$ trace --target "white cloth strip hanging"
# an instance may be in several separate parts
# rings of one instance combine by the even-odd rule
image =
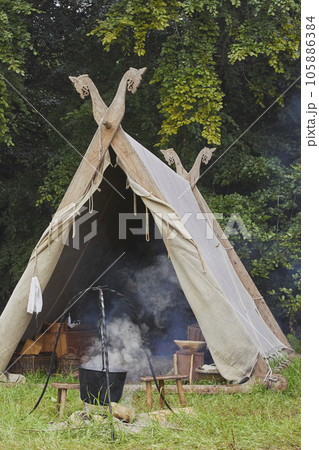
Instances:
[[[36,313],[37,314],[41,312],[42,311],[43,303],[42,293],[40,284],[39,280],[37,276],[33,276],[31,280],[31,282],[29,296],[27,308],[27,312],[30,314]]]

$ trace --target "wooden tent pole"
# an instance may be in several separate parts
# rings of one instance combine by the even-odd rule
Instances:
[[[125,73],[120,83],[117,93],[108,109],[100,96],[97,96],[96,89],[92,81],[87,76],[71,77],[71,80],[79,93],[87,86],[82,83],[89,83],[90,88],[89,92],[93,94],[92,101],[94,100],[93,106],[94,118],[99,124],[99,128],[96,132],[58,208],[56,215],[65,207],[77,201],[88,191],[89,187],[83,184],[83,179],[93,179],[110,145],[112,146],[119,159],[119,163],[125,166],[126,172],[135,181],[141,179],[141,173],[145,189],[162,200],[165,200],[158,189],[154,185],[151,180],[151,176],[143,163],[133,150],[121,126],[121,122],[125,112],[125,99],[126,91],[128,90],[134,93],[140,84],[145,68],[139,70],[132,68]]]

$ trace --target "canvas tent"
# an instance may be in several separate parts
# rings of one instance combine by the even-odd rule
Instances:
[[[106,107],[89,77],[85,75],[72,79],[78,92],[84,97],[90,93],[92,100],[94,117],[99,126],[83,159],[52,221],[43,234],[32,254],[26,269],[0,318],[0,372],[5,370],[15,349],[22,338],[31,337],[44,320],[55,320],[64,309],[67,296],[72,286],[80,280],[94,280],[93,273],[98,274],[114,262],[120,253],[117,227],[112,224],[120,211],[126,211],[127,203],[120,194],[125,183],[143,202],[147,211],[151,213],[158,227],[181,286],[201,329],[213,358],[221,374],[228,380],[236,380],[251,376],[259,355],[266,359],[283,349],[289,349],[289,344],[229,242],[222,233],[220,228],[195,185],[197,178],[191,180],[185,171],[175,172],[135,140],[123,131],[120,124],[124,114],[126,89],[134,93],[140,82],[143,70],[130,69],[123,77],[111,106]],[[83,212],[83,204],[93,211],[93,203],[97,222],[97,235],[92,239],[88,239],[79,249],[65,244],[67,239],[76,239],[78,224],[87,212]],[[27,310],[31,280],[34,276],[38,278],[43,295],[43,309],[36,320]],[[117,167],[111,164],[110,145],[117,156]]]

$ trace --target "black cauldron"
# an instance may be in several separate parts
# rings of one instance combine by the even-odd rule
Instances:
[[[79,367],[80,394],[81,400],[87,403],[97,405],[108,405],[108,400],[106,380],[106,372],[95,368]],[[118,402],[121,398],[125,382],[127,371],[110,371],[109,376],[110,392],[111,402]]]

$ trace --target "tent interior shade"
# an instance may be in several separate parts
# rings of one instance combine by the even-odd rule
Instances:
[[[77,230],[79,234],[76,238],[80,248],[74,248],[71,229],[68,240],[69,244],[64,247],[57,265],[44,291],[44,308],[37,317],[33,317],[23,337],[32,339],[35,333],[40,333],[43,321],[53,323],[64,311],[66,304],[81,291],[90,286],[110,266],[110,270],[98,280],[98,285],[105,285],[125,295],[139,313],[145,309],[141,322],[149,328],[148,338],[152,352],[168,351],[173,352],[175,348],[174,339],[184,337],[188,326],[196,320],[179,284],[159,233],[150,214],[150,241],[146,242],[145,221],[139,218],[146,214],[143,202],[137,197],[137,211],[140,215],[135,218],[133,211],[134,207],[133,193],[131,189],[125,189],[126,177],[121,169],[108,166],[104,175],[126,199],[122,198],[103,180],[100,186],[101,190],[94,193],[93,198],[94,212],[89,216],[86,202],[82,215],[87,215],[88,220]],[[153,288],[159,291],[154,293],[157,298],[170,296],[172,305],[166,305],[167,313],[160,308],[161,314],[160,323],[156,331],[157,321],[156,313],[152,319],[145,304],[153,302],[149,277],[155,269],[154,264],[158,267],[158,271],[169,272],[168,280],[159,274],[163,285],[160,292],[158,284]],[[89,324],[96,328],[99,314],[96,293],[89,292],[71,310],[73,319],[81,319],[81,323]],[[119,218],[121,213],[128,214],[126,239],[119,239]],[[91,232],[93,220],[97,224],[96,235],[84,243],[84,238]],[[118,308],[124,314],[129,314],[125,305],[117,296]],[[138,271],[146,275],[144,281],[133,275]],[[125,252],[124,256],[112,267],[112,262]],[[138,234],[131,233],[128,228],[133,228]],[[109,294],[105,293],[105,299],[109,302]],[[142,299],[142,290],[146,297]],[[112,317],[117,314],[112,310]],[[141,292],[136,292],[136,286]]]

